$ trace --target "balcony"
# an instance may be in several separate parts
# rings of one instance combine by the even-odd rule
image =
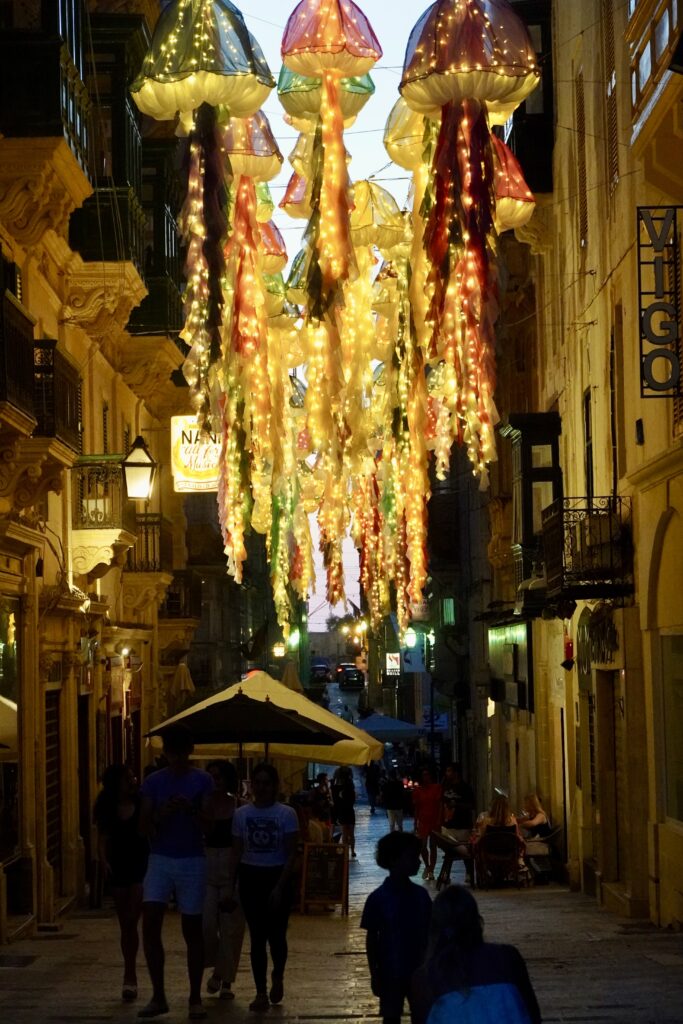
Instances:
[[[542,511],[543,535],[548,600],[560,597],[574,600],[623,597],[633,593],[633,557],[631,537],[631,499],[607,496],[590,499],[586,497],[559,499]]]
[[[17,421],[17,426],[23,425],[23,433],[30,434],[34,424],[35,415],[34,410],[34,321],[25,311],[14,295],[5,290],[0,306],[0,408],[3,420]]]
[[[128,551],[136,542],[136,520],[134,503],[126,499],[120,455],[92,455],[81,457],[72,470],[73,532],[72,536],[74,573],[92,580],[103,577],[113,566],[123,566]]]
[[[135,191],[130,186],[115,187],[98,187],[95,196],[90,197],[81,208],[72,215],[69,227],[69,244],[87,262],[117,262],[125,260],[133,263],[139,274],[143,276],[145,253],[145,214]]]
[[[198,574],[190,570],[183,570],[174,572],[173,579],[160,610],[159,617],[166,619],[197,619],[201,618],[202,600],[202,580]]]
[[[179,334],[183,324],[183,307],[182,298],[176,281],[168,276],[153,277],[145,276],[145,283],[149,292],[137,308],[133,310],[128,326],[129,333],[135,335],[157,335],[162,334],[175,337]]]
[[[171,522],[158,514],[137,514],[136,519],[137,539],[135,545],[128,551],[125,568],[126,572],[143,573],[157,573],[171,571],[173,561],[173,538]]]
[[[78,371],[65,354],[57,349],[57,341],[50,339],[41,339],[34,344],[34,393],[35,413],[38,423],[33,436],[58,439],[74,452],[78,451],[80,446],[79,391],[81,382]]]
[[[3,104],[0,113],[0,129],[4,135],[20,138],[63,138],[84,175],[88,176],[88,121],[89,99],[87,90],[66,46],[59,37],[29,31],[11,30],[0,34],[0,93],[12,100]]]

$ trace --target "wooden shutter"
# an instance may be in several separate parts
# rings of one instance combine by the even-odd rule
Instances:
[[[588,223],[587,180],[585,102],[584,77],[582,69],[576,76],[574,83],[578,179],[578,225],[580,246],[585,247],[587,243]]]
[[[46,820],[47,858],[55,873],[55,894],[59,894],[61,887],[62,834],[61,817],[62,812],[61,801],[61,762],[60,739],[60,690],[48,690],[45,694],[45,804]]]
[[[606,92],[605,103],[606,137],[606,175],[610,196],[614,191],[619,179],[619,148],[618,125],[617,86],[615,46],[613,0],[602,0],[602,36],[604,75]]]

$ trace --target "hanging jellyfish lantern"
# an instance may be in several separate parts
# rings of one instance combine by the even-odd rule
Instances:
[[[525,27],[506,0],[438,0],[421,16],[409,38],[400,90],[410,108],[427,116],[442,115],[433,161],[434,195],[425,231],[425,246],[431,265],[430,280],[435,289],[430,313],[434,325],[429,356],[444,360],[446,377],[445,400],[448,415],[439,414],[442,447],[449,437],[464,443],[475,473],[484,487],[487,480],[487,463],[496,456],[493,429],[497,416],[493,399],[495,383],[493,323],[497,314],[497,269],[492,244],[495,209],[495,189],[492,149],[486,111],[486,103],[510,104],[523,102],[539,81],[533,48]]]
[[[176,113],[195,110],[204,103],[214,106],[224,104],[234,116],[247,117],[261,107],[275,84],[264,56],[257,42],[247,29],[242,14],[229,0],[172,0],[161,14],[155,27],[150,48],[144,60],[140,73],[131,86],[132,97],[141,111],[157,120],[173,120]]]
[[[218,113],[220,145],[222,152],[228,156],[234,180],[238,180],[242,176],[250,178],[256,183],[266,183],[276,177],[282,167],[284,160],[273,134],[269,121],[263,111],[259,111],[247,117],[233,116],[227,108],[220,108]]]
[[[367,19],[353,0],[302,0],[291,14],[286,26],[281,47],[283,62],[290,71],[306,77],[320,78],[322,83],[320,104],[321,138],[324,155],[320,185],[319,208],[320,219],[317,244],[324,288],[331,289],[348,277],[353,259],[348,223],[350,207],[349,184],[343,135],[343,117],[341,101],[341,79],[357,78],[367,74],[383,53]]]
[[[280,72],[277,87],[279,99],[287,115],[287,119],[297,131],[304,132],[311,131],[320,117],[323,94],[323,81],[321,77],[309,77],[298,74],[283,65]],[[358,115],[375,91],[375,87],[370,75],[366,74],[361,76],[341,79],[339,93],[341,114],[345,129],[351,127]]]
[[[283,197],[279,204],[279,208],[295,219],[309,219],[311,214],[311,188],[306,178],[294,172],[289,180]]]
[[[260,232],[261,236],[261,264],[263,273],[269,275],[281,273],[287,265],[287,253],[285,243],[281,233],[272,220],[261,226]]]
[[[399,97],[391,111],[386,123],[383,140],[385,148],[392,161],[401,167],[412,172],[422,164],[425,146],[425,120],[424,115],[412,109],[403,98]]]
[[[520,228],[529,222],[535,209],[535,199],[533,193],[528,188],[518,161],[508,146],[496,136],[492,135],[495,164],[496,200],[495,227],[498,234],[508,230]]]

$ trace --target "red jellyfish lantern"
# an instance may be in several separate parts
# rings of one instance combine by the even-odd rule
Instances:
[[[320,219],[317,246],[324,290],[331,290],[348,276],[354,258],[349,227],[350,198],[346,155],[343,139],[343,117],[340,94],[342,78],[365,76],[382,55],[382,50],[367,19],[353,0],[302,0],[291,14],[285,29],[281,49],[284,65],[297,74],[323,80],[320,107],[323,153],[322,177],[318,188]]]
[[[519,228],[527,224],[533,214],[535,207],[535,199],[523,176],[522,170],[516,158],[508,146],[494,134],[492,140],[494,149],[496,190],[495,228],[498,233],[508,230]]]

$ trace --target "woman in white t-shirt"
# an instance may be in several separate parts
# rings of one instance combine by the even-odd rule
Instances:
[[[256,987],[256,996],[249,1009],[256,1012],[268,1009],[270,1003],[281,1003],[284,994],[283,981],[287,955],[287,930],[292,898],[290,883],[296,858],[299,828],[297,815],[293,808],[278,802],[279,778],[275,767],[265,763],[257,766],[252,773],[253,802],[238,808],[233,815],[232,876],[239,878],[240,900],[250,933],[252,971]],[[270,993],[267,988],[267,946],[273,961]]]

